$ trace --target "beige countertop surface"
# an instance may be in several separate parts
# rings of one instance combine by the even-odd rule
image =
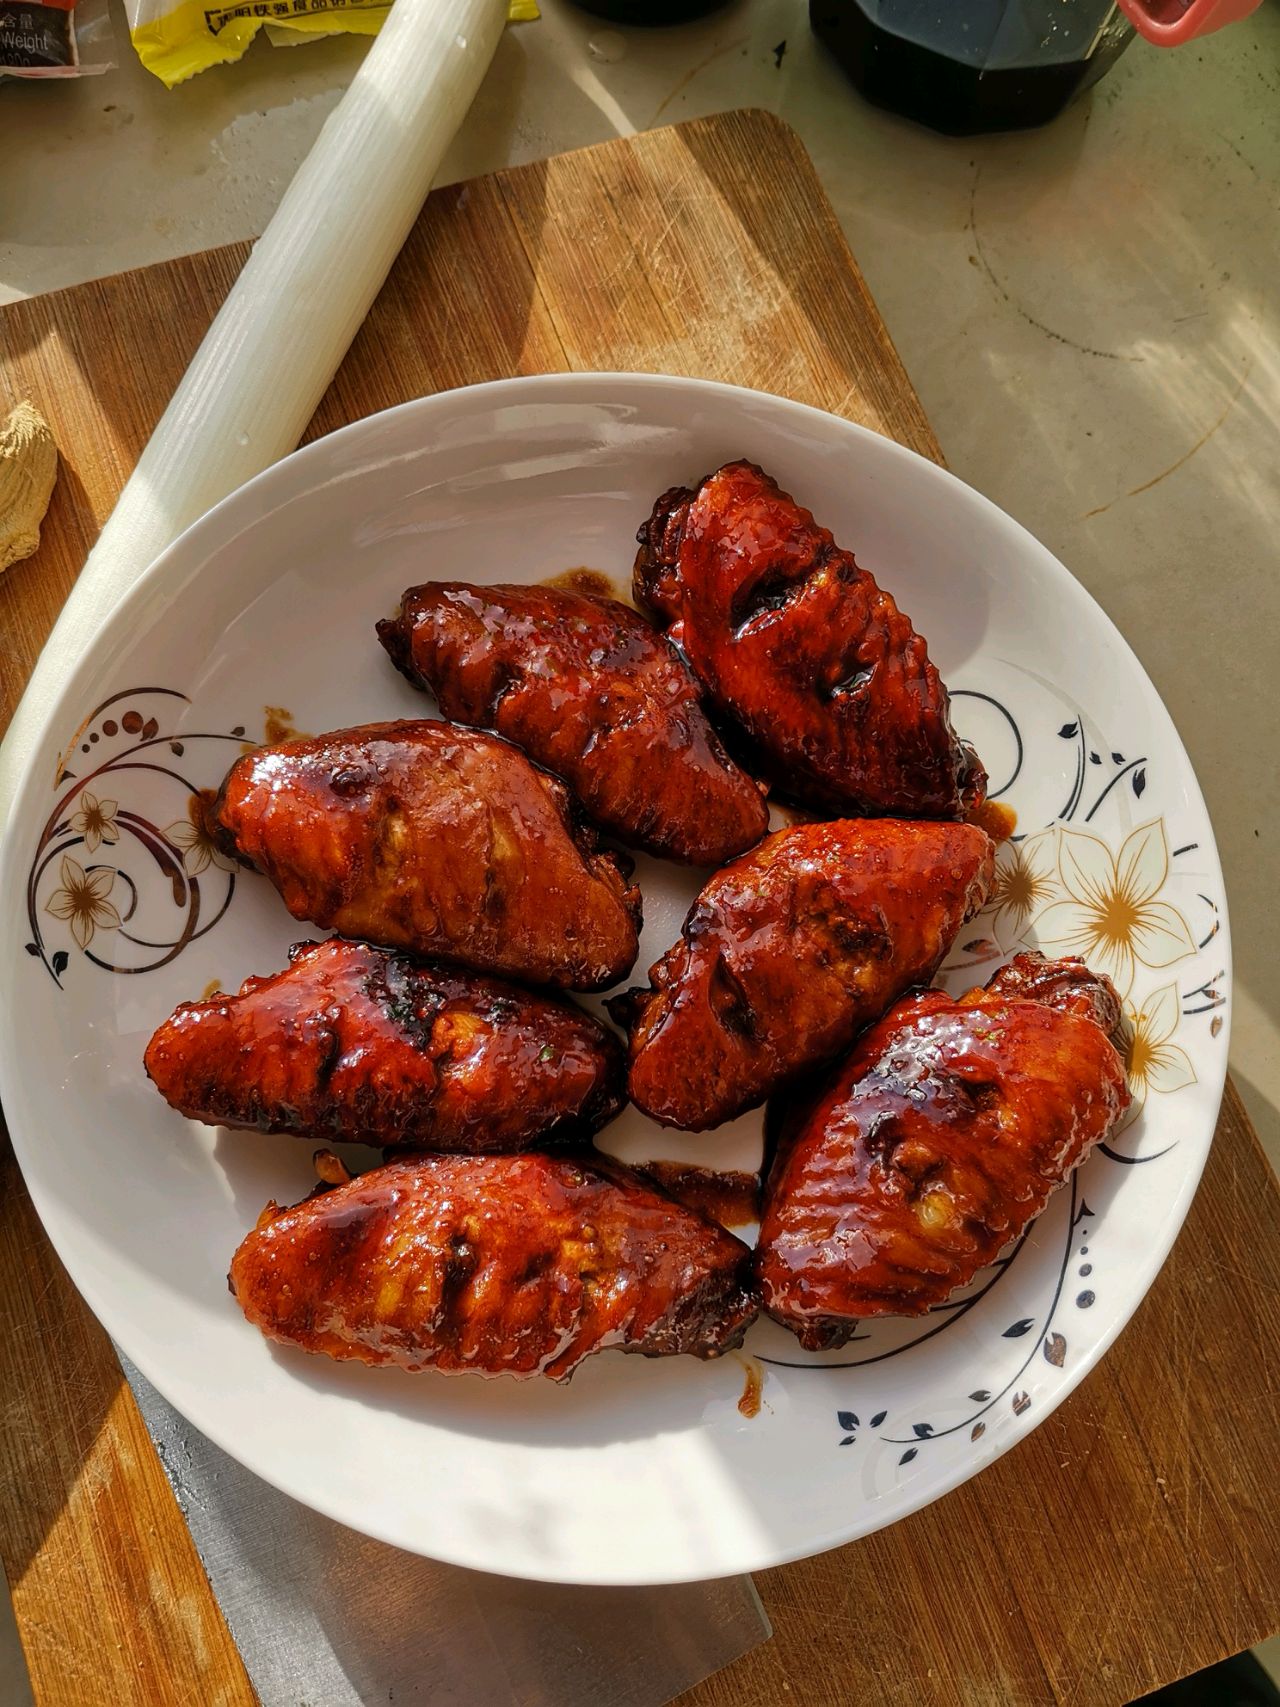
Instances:
[[[1044,131],[977,139],[944,139],[866,106],[810,33],[804,0],[742,0],[698,24],[658,32],[607,27],[557,0],[545,0],[542,20],[511,27],[442,174],[454,180],[624,133],[730,107],[760,105],[781,114],[802,136],[955,471],[1019,519],[1054,550],[1114,618],[1150,672],[1190,751],[1213,817],[1226,874],[1235,945],[1232,1059],[1237,1081],[1274,1162],[1280,1159],[1280,908],[1274,903],[1280,839],[1280,583],[1275,564],[1280,522],[1280,346],[1276,294],[1280,235],[1280,6],[1271,0],[1247,23],[1174,53],[1135,43],[1108,77]],[[134,60],[117,10],[117,69],[73,83],[0,85],[0,302],[257,233],[365,50],[351,38],[280,50],[261,42],[244,60],[169,93]]]

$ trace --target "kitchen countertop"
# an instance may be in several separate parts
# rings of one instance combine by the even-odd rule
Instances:
[[[660,124],[747,104],[775,110],[801,134],[954,469],[1024,523],[1056,552],[1116,620],[1152,676],[1190,751],[1216,827],[1235,930],[1234,1075],[1274,1165],[1280,1165],[1280,910],[1273,903],[1280,828],[1280,700],[1275,691],[1280,588],[1273,561],[1280,514],[1274,447],[1280,404],[1275,255],[1280,252],[1280,5],[1267,4],[1246,23],[1172,53],[1136,42],[1098,87],[1043,131],[980,139],[945,139],[866,106],[809,31],[804,0],[744,0],[695,25],[655,31],[606,27],[560,0],[545,0],[542,20],[508,28],[483,89],[444,163],[445,182]],[[168,92],[135,61],[116,10],[118,68],[99,79],[0,86],[0,303],[257,233],[365,50],[351,37],[282,50],[259,43],[243,61]]]

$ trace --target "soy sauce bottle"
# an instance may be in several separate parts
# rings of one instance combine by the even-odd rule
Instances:
[[[1112,0],[810,0],[810,23],[868,100],[947,134],[969,134],[1033,127],[1047,122],[1109,69],[1132,39],[1133,28]]]

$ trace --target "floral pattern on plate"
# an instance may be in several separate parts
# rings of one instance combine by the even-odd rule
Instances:
[[[27,881],[28,954],[37,959],[60,986],[71,959],[66,939],[96,967],[125,975],[151,971],[174,960],[189,943],[207,934],[226,913],[236,886],[235,866],[212,845],[205,822],[202,791],[191,779],[197,743],[245,745],[242,725],[225,733],[165,734],[174,711],[189,704],[187,696],[172,689],[142,688],[113,695],[86,717],[58,762],[53,784],[57,800],[38,838]],[[152,800],[157,777],[178,818],[162,827],[151,813],[126,805],[145,776]],[[80,776],[72,769],[86,757],[95,762]]]

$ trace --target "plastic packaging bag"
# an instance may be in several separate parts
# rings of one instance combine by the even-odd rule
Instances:
[[[0,0],[0,80],[9,76],[29,78],[61,78],[100,73],[112,66],[112,36],[106,0],[11,0]]]
[[[144,66],[171,88],[210,66],[238,60],[264,26],[276,45],[340,33],[375,34],[388,14],[391,0],[123,0],[132,42]],[[538,17],[536,0],[509,0],[512,20]]]

